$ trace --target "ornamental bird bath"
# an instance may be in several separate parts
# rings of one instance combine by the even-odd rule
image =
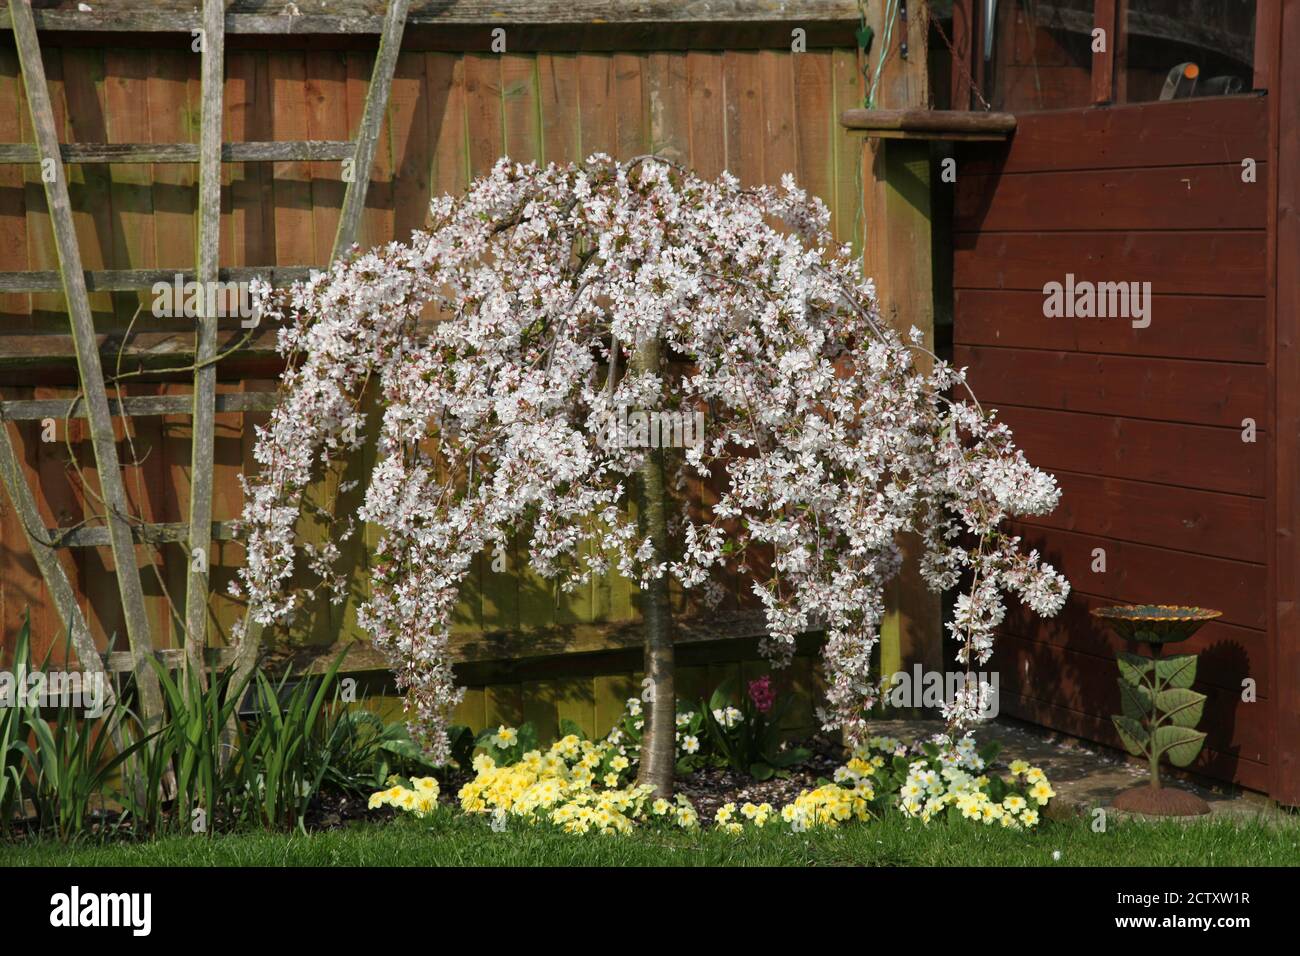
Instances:
[[[1185,816],[1208,813],[1210,807],[1201,798],[1184,790],[1162,787],[1158,768],[1162,754],[1176,767],[1186,767],[1202,749],[1206,733],[1196,730],[1207,697],[1191,689],[1197,667],[1197,654],[1162,656],[1163,645],[1187,639],[1205,622],[1222,616],[1220,610],[1164,605],[1129,605],[1092,609],[1092,615],[1108,624],[1121,638],[1150,645],[1151,657],[1121,652],[1118,659],[1122,714],[1111,717],[1128,753],[1149,759],[1150,784],[1123,791],[1113,800],[1116,809],[1152,815]]]

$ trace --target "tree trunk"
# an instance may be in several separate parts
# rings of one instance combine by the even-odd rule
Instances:
[[[653,785],[655,797],[671,796],[676,752],[676,714],[674,680],[674,654],[668,578],[666,574],[652,581],[642,594],[642,610],[645,638],[644,669],[648,682],[642,695],[647,713],[643,732],[638,783]],[[653,547],[652,563],[658,565],[668,561],[668,542],[663,448],[648,448],[639,478],[641,524]],[[636,375],[660,372],[660,344],[657,339],[639,344],[631,364]]]

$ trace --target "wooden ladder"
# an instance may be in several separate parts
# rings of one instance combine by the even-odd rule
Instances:
[[[192,395],[108,398],[87,291],[148,289],[157,281],[172,282],[177,270],[83,270],[64,170],[64,163],[195,163],[199,169],[196,269],[183,275],[205,289],[215,282],[247,281],[257,276],[278,285],[307,276],[312,267],[219,269],[220,163],[352,160],[330,261],[353,246],[364,206],[372,162],[406,22],[409,0],[389,0],[357,139],[352,142],[297,141],[222,143],[225,13],[223,0],[204,0],[201,25],[201,123],[199,144],[63,144],[59,143],[30,0],[9,0],[9,8],[36,144],[0,144],[0,164],[40,164],[60,271],[0,274],[0,292],[62,291],[66,298],[82,394],[74,405],[66,400],[0,401],[0,475],[24,528],[29,546],[83,669],[93,672],[133,672],[144,725],[154,727],[162,716],[161,687],[148,659],[155,656],[167,667],[193,667],[202,681],[205,666],[236,662],[245,675],[256,661],[260,632],[250,621],[238,647],[206,650],[209,595],[208,560],[213,540],[231,537],[231,522],[212,522],[215,413],[266,410],[274,406],[275,393],[216,394],[218,318],[204,294],[197,326]],[[32,490],[25,479],[6,422],[61,418],[86,418],[106,512],[104,526],[46,529]],[[111,418],[190,413],[192,420],[189,522],[168,524],[146,524],[130,515]],[[58,548],[111,546],[130,652],[99,654],[57,552]],[[134,547],[137,543],[182,542],[190,555],[185,601],[183,650],[157,652],[151,635]]]

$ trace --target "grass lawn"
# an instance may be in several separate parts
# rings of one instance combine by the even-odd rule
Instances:
[[[0,866],[328,866],[349,865],[372,866],[838,866],[1073,866],[1300,865],[1300,826],[1221,821],[1112,823],[1104,834],[1093,832],[1086,818],[1046,822],[1034,833],[1019,833],[974,825],[926,827],[899,817],[838,830],[793,834],[782,828],[736,836],[719,833],[644,833],[625,837],[571,836],[540,828],[516,826],[497,834],[481,819],[470,819],[443,808],[426,820],[405,819],[303,835],[249,833],[212,837],[171,837],[148,843],[84,843],[67,846],[47,841],[0,844]]]

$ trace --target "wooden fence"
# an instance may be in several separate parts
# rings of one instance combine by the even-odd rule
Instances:
[[[482,29],[478,48],[442,49],[445,39],[408,42],[400,57],[360,232],[363,245],[404,238],[424,224],[430,196],[461,191],[499,157],[560,163],[603,150],[621,159],[653,151],[688,163],[706,177],[729,170],[747,184],[777,183],[786,171],[829,205],[840,241],[861,240],[861,145],[837,123],[840,112],[861,102],[863,86],[851,23],[839,22],[817,32],[823,45],[792,54],[788,30],[761,38],[749,30],[739,49],[701,32],[674,49],[618,48],[618,32],[602,34],[602,52],[572,52],[553,36],[540,49],[494,54]],[[628,582],[609,578],[576,595],[558,597],[547,583],[527,574],[495,574],[482,560],[457,617],[463,678],[472,684],[461,718],[475,726],[530,717],[546,731],[565,715],[596,731],[635,685],[638,660],[626,632],[637,615]],[[70,34],[43,49],[61,138],[66,142],[196,142],[199,62],[187,39],[96,34],[89,43]],[[357,126],[373,57],[363,48],[282,36],[273,44],[227,44],[224,140],[349,140]],[[3,272],[58,269],[38,166],[0,166],[0,396],[10,399],[70,398],[76,382],[63,298],[55,289],[18,292]],[[100,165],[68,166],[78,237],[88,270],[192,270],[197,182],[192,165]],[[223,166],[221,266],[310,266],[327,262],[345,185],[338,161]],[[94,464],[83,422],[58,420],[52,437],[41,422],[11,424],[49,527],[72,527],[94,513]],[[183,522],[188,511],[189,418],[132,419],[130,441],[118,425],[130,504],[148,522]],[[90,294],[107,369],[175,365],[194,340],[189,321],[154,317],[152,292],[114,291],[109,278]],[[57,640],[59,626],[9,503],[0,504],[0,627],[11,636],[30,607],[38,649]],[[699,644],[683,651],[687,693],[701,693],[724,674],[753,674],[755,624],[738,581],[720,620],[692,631]],[[112,649],[124,633],[108,547],[85,547],[63,552],[65,564],[98,647]],[[241,508],[238,474],[250,468],[254,431],[264,413],[218,413],[213,520],[234,519]],[[157,646],[176,646],[177,625],[168,604],[183,605],[186,558],[176,543],[137,547]],[[320,608],[310,632],[289,634],[292,643],[320,646],[358,637],[354,607],[364,597],[366,556],[357,551],[352,599],[340,609]],[[0,142],[31,143],[16,55],[0,35]],[[219,394],[266,390],[276,373],[268,335],[221,367]],[[223,592],[243,558],[239,544],[225,539],[212,557],[213,589]],[[189,387],[158,373],[123,387],[126,395],[183,394]],[[210,605],[217,632],[225,634],[242,611],[237,601],[220,592]],[[804,692],[812,686],[810,659],[801,657],[790,678]],[[576,662],[549,656],[574,649],[606,652]],[[545,658],[529,663],[499,663],[522,652]],[[242,332],[233,326],[221,335],[229,343]]]

